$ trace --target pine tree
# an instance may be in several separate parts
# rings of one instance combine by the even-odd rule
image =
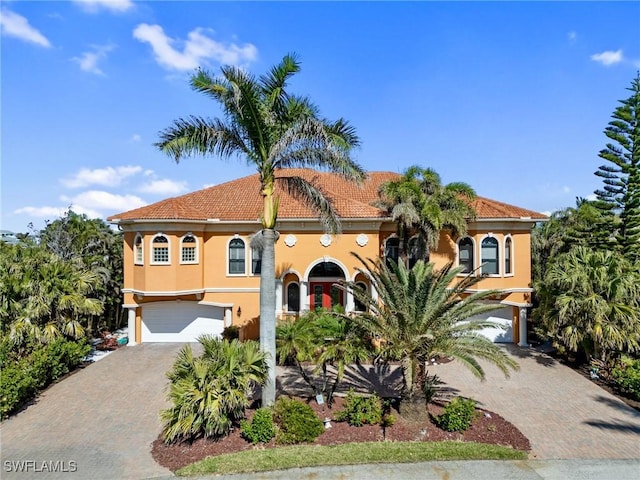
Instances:
[[[633,93],[629,98],[622,100],[612,115],[612,120],[603,133],[612,141],[599,153],[599,157],[609,162],[599,167],[595,174],[603,179],[604,188],[595,192],[597,199],[596,205],[603,212],[603,220],[598,226],[598,233],[595,247],[606,248],[613,248],[623,253],[626,257],[635,262],[640,261],[640,72],[627,89]]]

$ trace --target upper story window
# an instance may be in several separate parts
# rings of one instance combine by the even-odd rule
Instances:
[[[298,283],[291,282],[287,286],[287,311],[292,312],[300,312],[300,288]]]
[[[387,266],[391,266],[390,260],[392,260],[397,264],[399,256],[399,239],[396,237],[391,237],[386,239],[384,253],[385,259]]]
[[[261,272],[261,258],[262,250],[255,248],[251,248],[251,273],[258,276]]]
[[[461,273],[471,273],[474,269],[474,242],[470,237],[466,237],[461,239],[458,243],[458,251],[459,265],[464,267]]]
[[[188,232],[181,240],[181,246],[180,263],[185,264],[194,264],[198,263],[198,245],[196,237],[192,234]]]
[[[505,239],[504,250],[504,275],[513,275],[513,242],[511,236],[507,236]]]
[[[499,275],[499,248],[498,239],[491,237],[487,237],[482,240],[481,247],[482,274],[496,275]]]
[[[229,242],[228,253],[228,274],[246,274],[245,265],[245,242],[238,238],[234,238]]]
[[[164,234],[160,233],[153,238],[152,243],[152,251],[151,264],[170,264],[170,244],[168,238]]]
[[[134,263],[138,265],[143,265],[144,261],[144,247],[143,240],[142,236],[138,233],[135,238],[134,243]]]

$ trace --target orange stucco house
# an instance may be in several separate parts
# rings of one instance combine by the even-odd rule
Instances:
[[[261,228],[259,218],[263,207],[258,176],[253,175],[108,217],[124,232],[124,306],[128,311],[130,345],[145,342],[174,342],[193,341],[202,333],[220,333],[227,325],[239,325],[243,339],[257,337],[259,330],[259,253],[251,250],[250,237]],[[367,277],[357,272],[358,262],[349,252],[355,251],[364,258],[389,257],[397,259],[399,243],[395,224],[380,210],[372,205],[382,182],[398,178],[396,173],[372,171],[363,186],[351,184],[331,174],[298,169],[290,173],[314,180],[331,199],[341,218],[342,234],[325,235],[314,213],[284,192],[279,192],[280,205],[277,229],[280,235],[275,245],[277,316],[292,315],[317,307],[341,304],[348,311],[357,311],[360,307],[351,295],[332,286],[339,279],[354,280],[369,288]],[[526,343],[526,311],[531,298],[530,236],[532,225],[548,217],[538,213],[478,196],[474,203],[478,218],[469,224],[467,237],[454,239],[445,231],[441,232],[438,250],[429,259],[440,267],[450,260],[471,270],[480,267],[487,276],[476,287],[480,289],[500,289],[502,293],[496,301],[502,306],[490,315],[505,324],[505,330],[486,333],[496,341]]]

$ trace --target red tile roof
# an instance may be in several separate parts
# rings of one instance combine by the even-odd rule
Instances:
[[[259,218],[263,209],[263,204],[258,173],[177,197],[171,198],[132,210],[108,217],[108,220],[197,220],[218,219],[222,221],[254,221]],[[312,182],[324,192],[333,202],[334,207],[341,218],[384,218],[384,213],[370,204],[378,199],[378,189],[382,183],[399,178],[398,174],[390,172],[369,172],[367,180],[361,186],[347,181],[332,173],[315,171],[308,169],[286,169],[286,176],[298,176]],[[533,219],[547,219],[542,214],[485,198],[479,197],[473,202],[479,218],[516,218],[529,217]],[[316,214],[280,188],[276,188],[277,194],[280,198],[279,219],[291,219],[318,218]]]

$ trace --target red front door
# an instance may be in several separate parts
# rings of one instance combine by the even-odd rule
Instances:
[[[334,305],[343,305],[343,292],[333,284],[335,282],[311,282],[310,287],[310,294],[309,303],[312,309],[315,310],[319,308],[331,309]]]

